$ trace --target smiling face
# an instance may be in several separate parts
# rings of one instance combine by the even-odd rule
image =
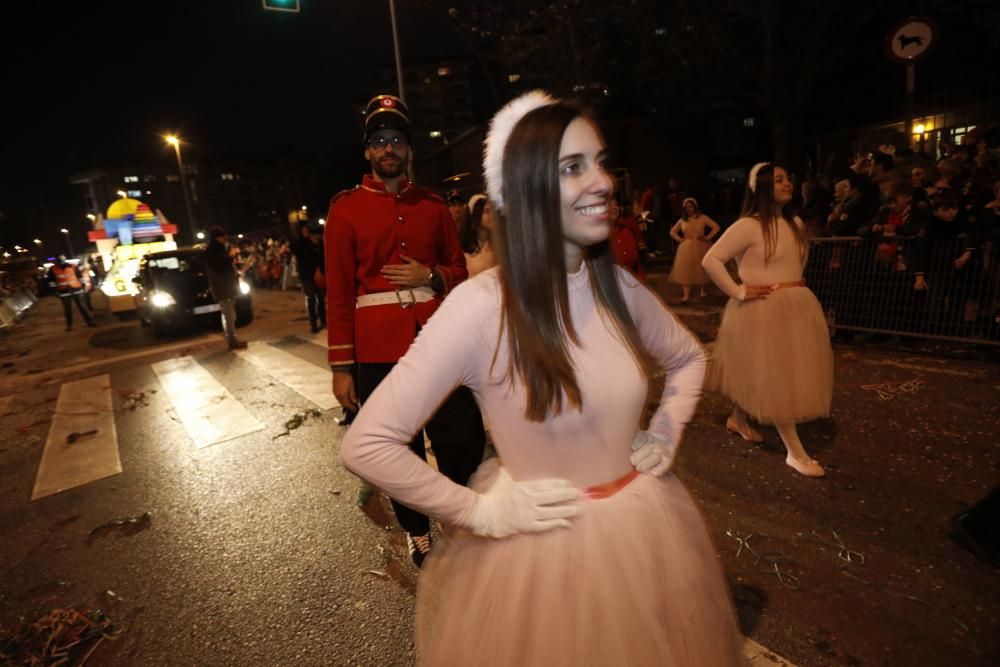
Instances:
[[[612,179],[606,170],[606,146],[594,124],[586,118],[577,117],[568,126],[562,138],[559,154],[559,175],[562,229],[567,262],[567,267],[574,271],[579,264],[583,249],[606,240],[609,234],[609,206],[613,185]]]
[[[775,167],[773,172],[774,194],[775,205],[779,209],[789,203],[793,197],[793,184],[786,171],[780,167]]]

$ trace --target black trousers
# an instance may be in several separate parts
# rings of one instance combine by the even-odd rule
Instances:
[[[319,326],[325,326],[326,322],[326,290],[316,287],[310,278],[302,282],[302,290],[304,294],[309,321],[312,328]]]
[[[75,303],[78,309],[86,322],[92,326],[94,322],[92,316],[85,303],[83,292],[66,295],[59,294],[59,296],[63,309],[67,328],[71,328],[73,323],[73,318],[72,303]]]
[[[465,387],[458,387],[441,405],[424,427],[431,440],[439,471],[456,483],[465,485],[482,460],[485,446],[485,433],[482,417],[471,391]],[[362,405],[394,367],[395,363],[360,363],[355,366],[355,382],[359,401]],[[392,500],[392,505],[401,527],[408,533],[422,536],[430,531],[429,517]],[[426,451],[423,433],[419,432],[409,444],[410,450],[426,461]]]

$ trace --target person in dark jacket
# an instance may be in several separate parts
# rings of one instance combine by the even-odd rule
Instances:
[[[292,250],[295,257],[301,286],[305,299],[311,332],[316,333],[326,327],[326,284],[323,240],[321,235],[313,233],[308,221],[302,221],[299,227],[300,237],[295,241]]]
[[[207,275],[213,296],[219,304],[221,310],[222,324],[228,342],[229,350],[246,348],[248,343],[237,340],[235,332],[235,300],[240,292],[238,275],[229,256],[227,248],[228,234],[222,227],[214,226],[209,229],[209,242],[204,256]]]

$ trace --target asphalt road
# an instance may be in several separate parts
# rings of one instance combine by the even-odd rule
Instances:
[[[359,509],[359,482],[334,462],[344,430],[335,424],[336,409],[306,420],[283,436],[287,420],[316,406],[266,372],[226,350],[220,334],[212,332],[166,342],[153,340],[135,323],[101,315],[98,329],[64,332],[59,305],[46,298],[0,344],[0,626],[74,604],[103,609],[121,630],[119,638],[99,644],[90,663],[106,665],[283,664],[400,665],[413,663],[413,598],[416,576],[382,499],[374,495]],[[762,446],[751,446],[724,432],[727,403],[717,395],[706,395],[686,436],[675,470],[704,508],[747,635],[798,665],[987,665],[1000,661],[1000,580],[995,572],[952,544],[947,535],[950,516],[981,497],[1000,480],[1000,450],[995,440],[1000,414],[1000,367],[980,361],[866,347],[838,347],[834,417],[804,426],[803,441],[830,471],[824,480],[803,479],[786,467],[773,429]],[[122,473],[34,501],[29,500],[61,388],[66,382],[100,373],[109,373]],[[265,426],[257,432],[204,448],[195,447],[151,365],[176,356],[190,356]],[[294,293],[258,293],[256,321],[239,333],[323,368],[326,350],[310,338],[300,298]],[[711,339],[722,301],[716,297],[677,312],[702,338]],[[150,520],[88,534],[101,523],[146,513]],[[669,301],[677,297],[655,279]]]

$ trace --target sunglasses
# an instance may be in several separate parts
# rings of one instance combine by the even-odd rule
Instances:
[[[407,147],[409,144],[408,140],[405,136],[399,135],[390,137],[378,136],[369,140],[368,145],[374,149],[381,150],[391,143],[394,148],[400,148]]]

